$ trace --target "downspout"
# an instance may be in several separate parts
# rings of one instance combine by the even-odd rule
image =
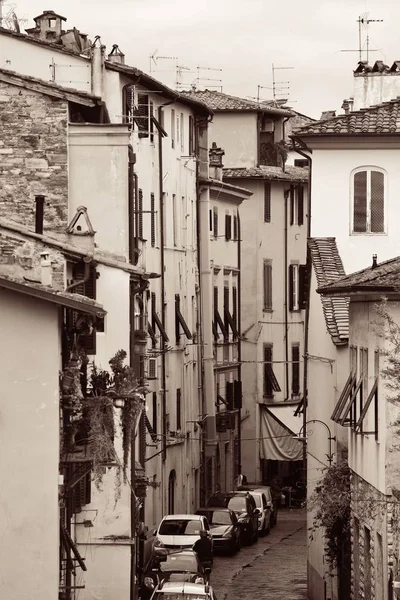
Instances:
[[[312,157],[295,146],[295,141],[302,143],[306,149],[308,149],[306,145],[297,138],[293,138],[293,145],[295,150],[308,161],[309,168],[307,190],[308,211],[307,228],[307,246],[306,269],[308,276],[308,288],[306,296],[307,300],[305,309],[304,334],[304,357],[303,380],[303,428],[306,429],[307,421],[308,387],[308,353],[309,331],[310,301],[311,269],[312,269],[311,256],[308,244],[308,240],[311,236],[311,201],[312,161]],[[303,468],[304,472],[303,476],[305,485],[307,485],[307,453],[306,444],[303,444]]]
[[[289,353],[288,330],[288,198],[290,193],[290,189],[284,191],[284,216],[285,220],[284,231],[284,275],[285,295],[284,306],[285,348],[285,400],[288,400],[289,396]]]
[[[237,340],[238,348],[238,377],[240,382],[242,374],[241,363],[242,356],[241,349],[241,236],[240,215],[238,209],[237,213],[238,227],[238,287],[237,294],[238,298],[237,315],[237,326],[239,335]],[[242,474],[242,463],[241,440],[241,421],[242,411],[239,407],[238,416],[238,474]]]
[[[160,259],[161,281],[161,319],[164,329],[166,324],[165,311],[165,262],[164,243],[165,239],[164,224],[164,206],[163,183],[163,157],[162,136],[158,135],[158,142],[159,170],[159,195],[160,217]],[[162,381],[162,438],[161,442],[162,448],[162,461],[165,462],[166,458],[167,441],[166,420],[166,388],[167,384],[166,375],[166,344],[162,335],[161,341]],[[162,123],[162,111],[164,107],[175,103],[175,99],[159,106],[158,109],[158,121]],[[163,509],[163,514],[166,512]]]
[[[69,292],[79,286],[85,283],[89,280],[90,276],[90,269],[92,262],[93,264],[93,259],[90,257],[83,257],[83,261],[85,265],[84,273],[84,277],[78,281],[74,282],[66,287],[65,292]]]
[[[129,233],[129,260],[130,264],[135,264],[134,253],[135,248],[134,239],[137,238],[136,231],[137,227],[136,208],[138,184],[138,178],[136,173],[134,173],[134,165],[136,161],[132,146],[129,143],[128,150],[128,211]]]

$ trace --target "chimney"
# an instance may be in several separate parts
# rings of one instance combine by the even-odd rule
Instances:
[[[44,251],[40,253],[41,260],[40,267],[41,272],[40,273],[41,284],[45,286],[52,287],[52,265],[48,251]]]
[[[67,19],[51,10],[45,10],[42,14],[34,18],[35,23],[35,27],[24,30],[31,36],[49,42],[58,43],[63,32],[63,24]]]
[[[377,259],[377,254],[373,254],[372,257],[372,268],[376,268],[378,266]]]
[[[359,62],[357,68],[353,73],[354,95],[354,110],[357,111],[364,108],[368,108],[394,99],[400,95],[399,61],[394,61],[391,67],[380,60],[377,60],[372,67],[364,61]]]
[[[223,176],[222,171],[223,168],[222,157],[225,153],[222,149],[217,147],[217,145],[214,141],[209,151],[209,160],[210,174],[210,178],[215,180],[222,181]]]
[[[113,44],[112,50],[108,56],[108,61],[119,64],[125,64],[125,56],[120,50],[118,44]]]
[[[326,120],[332,118],[336,116],[336,111],[334,110],[329,110],[327,111],[323,111],[321,115],[320,120]]]
[[[91,57],[91,75],[92,79],[91,84],[92,93],[99,97],[103,96],[104,63],[105,47],[101,42],[100,36],[96,36],[93,44],[91,50],[92,50]]]

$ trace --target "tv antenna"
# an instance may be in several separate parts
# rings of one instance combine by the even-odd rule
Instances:
[[[6,4],[4,0],[0,0],[0,27],[12,30],[20,33],[20,25],[28,23],[28,19],[24,18],[18,18],[15,12],[17,5],[15,4]],[[5,7],[7,7],[7,12],[4,11]]]
[[[149,73],[151,75],[153,71],[153,64],[156,68],[157,66],[157,62],[160,60],[173,60],[178,61],[178,57],[166,56],[161,56],[157,55],[158,50],[156,49],[153,53],[153,54],[149,56],[149,64],[150,68]]]
[[[197,66],[197,77],[196,81],[197,87],[199,87],[201,81],[206,81],[215,82],[215,84],[212,84],[208,86],[211,88],[219,88],[219,91],[222,92],[222,78],[218,79],[219,78],[212,78],[202,77],[200,74],[201,71],[210,71],[223,73],[223,69]]]
[[[273,99],[276,100],[278,99],[277,96],[289,96],[290,82],[288,81],[276,81],[275,76],[275,71],[280,70],[291,70],[295,67],[275,67],[274,63],[272,63],[272,69],[273,89],[272,87],[273,93]]]
[[[182,81],[182,79],[183,75],[191,73],[194,73],[194,71],[191,71],[190,68],[182,65],[177,64],[176,67],[176,82],[175,82],[177,90],[181,89],[185,87]]]
[[[373,49],[371,50],[369,46],[370,44],[370,40],[368,32],[370,23],[379,23],[383,22],[383,19],[369,19],[368,17],[369,13],[364,13],[366,14],[360,16],[357,20],[358,26],[358,49],[354,50],[350,49],[341,50],[341,52],[358,52],[359,56],[359,62],[362,62],[362,55],[365,44],[366,56],[366,61],[368,64],[369,56],[369,52],[376,52],[379,50]],[[362,31],[364,28],[367,32],[365,42],[363,45],[362,36]]]
[[[258,85],[257,88],[257,103],[259,103],[261,99],[260,96],[261,89],[262,90],[266,89],[269,90],[273,90],[273,88],[265,86]]]

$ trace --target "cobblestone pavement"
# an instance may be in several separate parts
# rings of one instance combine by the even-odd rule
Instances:
[[[219,600],[287,600],[306,600],[306,560],[307,544],[306,513],[300,509],[281,509],[278,514],[278,522],[269,535],[260,538],[256,544],[244,547],[234,556],[216,556],[214,560],[214,566],[211,578],[211,583]]]

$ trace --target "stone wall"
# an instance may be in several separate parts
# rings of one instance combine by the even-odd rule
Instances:
[[[43,194],[46,198],[44,210],[44,231],[61,231],[67,226],[68,210],[67,137],[68,113],[68,103],[27,89],[0,82],[0,216],[22,223],[34,231],[35,221],[35,195]]]

